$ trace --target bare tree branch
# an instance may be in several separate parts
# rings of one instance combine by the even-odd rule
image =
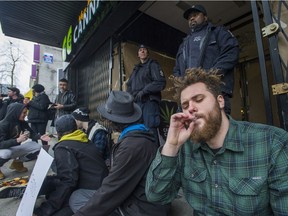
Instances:
[[[15,83],[16,78],[17,80],[17,75],[21,68],[21,64],[25,62],[27,57],[25,56],[25,52],[19,48],[19,46],[10,41],[7,42],[9,43],[3,44],[5,45],[0,48],[0,83],[9,83],[12,87]]]

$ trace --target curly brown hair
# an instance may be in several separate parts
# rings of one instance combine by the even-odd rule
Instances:
[[[186,70],[185,76],[181,77],[174,77],[173,80],[175,91],[174,99],[180,101],[181,92],[187,87],[193,84],[198,83],[200,82],[205,84],[207,88],[208,91],[212,93],[215,97],[216,99],[220,94],[221,96],[221,75],[217,75],[218,70],[214,69],[207,71],[201,68],[191,68]]]

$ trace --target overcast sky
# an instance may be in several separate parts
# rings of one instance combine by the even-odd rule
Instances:
[[[21,70],[17,71],[17,78],[15,82],[16,87],[20,89],[21,93],[24,94],[29,90],[29,81],[31,73],[31,66],[33,62],[33,47],[34,43],[31,42],[5,36],[2,32],[1,23],[0,26],[0,46],[2,47],[5,42],[7,43],[8,40],[12,42],[13,44],[18,45],[20,49],[24,51],[26,56],[26,62],[22,63]],[[0,58],[0,63],[4,60]]]

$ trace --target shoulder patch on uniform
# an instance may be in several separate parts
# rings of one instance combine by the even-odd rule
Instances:
[[[160,72],[160,76],[162,76],[163,78],[164,74],[162,70],[161,69]]]

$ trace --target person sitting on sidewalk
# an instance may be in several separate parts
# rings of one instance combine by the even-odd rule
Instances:
[[[170,119],[170,125],[166,141],[163,147],[159,149],[156,156],[151,165],[147,176],[146,187],[146,197],[151,201],[165,203],[171,202],[178,194],[179,189],[182,188],[184,196],[189,204],[193,209],[193,215],[230,215],[259,215],[265,216],[272,215],[288,215],[288,132],[282,129],[269,125],[235,120],[225,113],[225,99],[221,91],[221,79],[216,70],[207,71],[200,68],[186,69],[186,76],[174,78],[175,97],[179,102],[183,111],[172,115]]]
[[[18,103],[13,103],[8,106],[6,115],[2,121],[0,121],[0,168],[8,161],[12,158],[14,159],[9,169],[13,169],[18,172],[27,172],[27,168],[23,166],[23,162],[28,161],[35,158],[38,154],[41,148],[41,145],[34,141],[26,141],[30,138],[33,140],[41,139],[47,141],[51,139],[46,135],[41,136],[37,134],[29,127],[28,123],[24,120],[27,114],[27,109],[24,104]],[[5,175],[0,171],[0,179],[4,179]]]
[[[68,205],[69,197],[73,191],[80,188],[84,190],[97,190],[101,185],[102,181],[108,174],[108,170],[100,153],[92,142],[88,140],[87,135],[82,131],[77,129],[77,126],[75,120],[71,114],[67,114],[60,117],[56,120],[55,125],[59,140],[60,141],[54,145],[54,155],[57,171],[57,175],[46,177],[40,190],[39,195],[46,195],[47,200],[43,202],[40,206],[34,210],[33,216],[57,216],[55,215],[64,216],[70,216],[73,214]]]
[[[112,91],[110,94],[106,103],[99,106],[98,111],[109,123],[111,128],[116,132],[121,132],[120,136],[117,143],[113,145],[111,157],[111,168],[108,176],[103,181],[101,186],[98,190],[89,192],[81,190],[77,190],[71,195],[69,203],[71,208],[75,213],[74,216],[119,216],[123,215],[128,216],[137,216],[141,215],[152,216],[166,216],[170,205],[161,205],[157,203],[148,202],[145,195],[145,190],[146,172],[157,151],[158,145],[152,132],[147,129],[144,124],[139,124],[142,114],[140,106],[133,102],[133,96],[127,92],[117,91]]]
[[[108,133],[107,129],[96,121],[95,120],[91,120],[89,117],[90,110],[84,106],[73,111],[72,114],[76,121],[77,127],[78,129],[82,129],[88,136],[88,139],[92,141],[100,152],[101,152],[105,161],[110,158],[109,157],[109,152],[108,137]]]

